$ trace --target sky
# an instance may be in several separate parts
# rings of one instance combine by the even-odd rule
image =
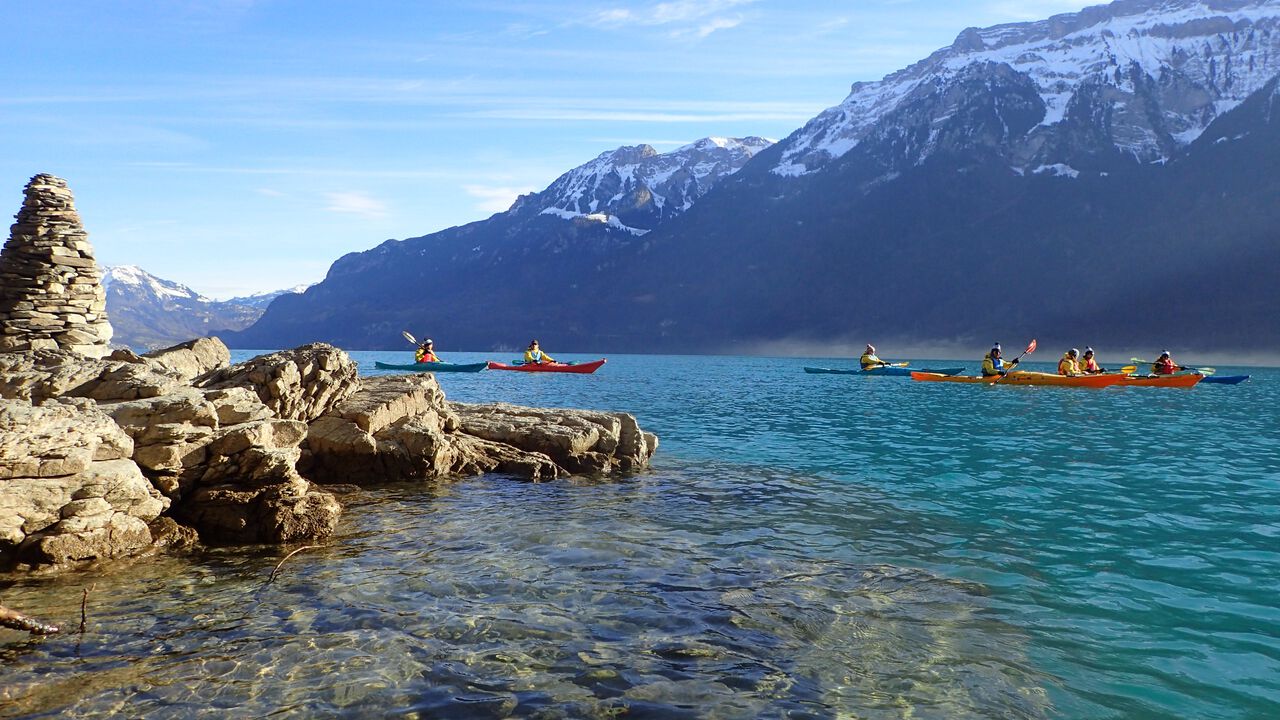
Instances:
[[[706,136],[782,138],[846,96],[853,81],[877,80],[951,43],[963,28],[1037,19],[1095,4],[1073,0],[722,0],[646,2],[364,0],[62,0],[7,4],[5,42],[0,45],[0,201],[17,213],[28,178],[45,171],[67,179],[101,265],[134,265],[218,299],[318,282],[335,259],[389,240],[416,237],[504,211],[518,194],[544,189],[560,174],[618,146],[647,143],[664,152]]]

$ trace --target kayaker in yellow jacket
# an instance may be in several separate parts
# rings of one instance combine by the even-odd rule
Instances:
[[[984,356],[982,366],[982,375],[986,377],[1003,376],[1015,368],[1019,361],[1015,360],[1006,365],[1001,356],[1001,346],[997,342],[990,351]]]
[[[1076,376],[1082,374],[1078,361],[1079,355],[1079,350],[1073,347],[1063,355],[1058,364],[1058,374],[1065,376]]]
[[[524,354],[524,363],[529,364],[541,364],[556,363],[555,359],[541,351],[538,341],[535,338],[529,345]]]
[[[890,365],[876,356],[876,348],[869,343],[860,358],[860,365],[862,370],[868,370]]]
[[[415,352],[415,363],[427,363],[442,362],[438,356],[433,352],[433,341],[429,338],[424,340],[418,347]]]

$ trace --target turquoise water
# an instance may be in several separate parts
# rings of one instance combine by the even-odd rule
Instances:
[[[274,583],[264,582],[287,548],[225,549],[109,567],[110,574],[23,580],[0,591],[2,603],[72,625],[78,624],[82,589],[93,584],[88,633],[38,639],[0,634],[0,714],[38,717],[220,712],[355,717],[383,713],[427,717],[1145,717],[1254,718],[1280,715],[1280,370],[1218,368],[1255,376],[1240,386],[1088,390],[922,384],[905,379],[803,374],[800,367],[841,360],[619,356],[591,377],[491,372],[438,376],[451,399],[630,410],[663,441],[651,471],[625,479],[527,484],[492,475],[438,486],[397,485],[345,494],[346,514],[336,537],[287,561]],[[368,373],[374,360],[403,361],[405,353],[354,353]],[[456,352],[445,359],[468,363],[485,357]]]

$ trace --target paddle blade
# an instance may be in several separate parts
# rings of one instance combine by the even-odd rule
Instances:
[[[1212,375],[1216,373],[1216,369],[1211,367],[1198,367],[1193,369],[1201,374],[1206,375]]]
[[[1027,347],[1024,352],[1024,355],[1033,353],[1037,347],[1037,343],[1036,339],[1032,339]]]
[[[1135,372],[1137,368],[1135,365],[1127,365],[1119,368],[1119,372],[1126,374],[1131,374]]]
[[[909,361],[893,363],[888,366],[892,367],[906,367],[909,365]]]
[[[1150,364],[1150,362],[1137,357],[1133,357],[1129,359],[1131,363],[1144,364]]]
[[[402,331],[402,334],[405,339],[412,344],[417,345],[417,341],[412,334],[407,331]]]

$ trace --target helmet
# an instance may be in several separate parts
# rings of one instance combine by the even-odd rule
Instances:
[[[866,346],[866,350],[870,352],[874,353],[876,350],[874,346],[868,343]]]
[[[1086,347],[1084,351],[1084,355],[1090,355],[1094,354],[1094,350],[1090,347]]]
[[[1171,353],[1167,350],[1163,350],[1159,357],[1169,357]]]
[[[1068,354],[1073,357],[1077,357],[1081,354],[1077,348],[1073,348],[1069,350]]]

